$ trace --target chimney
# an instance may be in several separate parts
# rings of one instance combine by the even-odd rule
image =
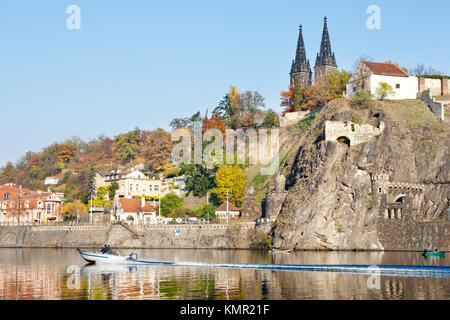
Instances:
[[[146,196],[142,196],[141,199],[141,208],[142,210],[145,206],[145,200],[146,202],[145,197]]]

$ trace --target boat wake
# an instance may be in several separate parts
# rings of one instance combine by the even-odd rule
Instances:
[[[361,274],[374,274],[394,276],[427,277],[450,277],[450,266],[419,266],[409,265],[405,266],[399,265],[305,265],[283,264],[248,264],[226,263],[181,262],[170,262],[142,259],[138,259],[135,261],[131,261],[126,265],[158,265],[165,266],[188,267],[226,268],[233,269],[250,269],[263,270],[286,271],[322,272]]]

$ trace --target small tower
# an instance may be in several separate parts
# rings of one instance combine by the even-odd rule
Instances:
[[[300,25],[299,30],[299,36],[298,40],[296,54],[294,61],[293,59],[290,74],[290,83],[293,87],[295,85],[296,81],[300,81],[300,85],[304,87],[312,85],[312,73],[310,65],[309,60],[306,59],[306,54],[304,42],[302,32],[302,25]]]
[[[317,55],[314,69],[315,73],[315,83],[319,82],[322,79],[332,70],[337,70],[336,58],[334,52],[332,52],[331,47],[330,39],[328,31],[327,23],[327,19],[325,16],[324,21],[324,25],[321,44],[320,51]]]

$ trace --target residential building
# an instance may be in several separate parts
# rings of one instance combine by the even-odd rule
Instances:
[[[40,191],[36,192],[11,183],[0,186],[0,224],[8,223],[9,224],[20,224],[24,223],[37,224],[61,221],[63,216],[61,208],[63,195],[59,193],[45,192]]]
[[[160,197],[167,195],[169,193],[173,192],[179,196],[183,196],[183,191],[185,184],[183,176],[169,179],[165,179],[147,176],[146,174],[139,170],[132,170],[123,172],[116,171],[105,173],[97,173],[96,178],[96,184],[97,188],[101,186],[110,186],[112,182],[117,182],[119,186],[117,193],[119,197],[131,198],[136,197],[143,197],[152,198],[155,202]]]
[[[346,97],[352,99],[354,95],[360,89],[369,90],[372,95],[377,96],[377,90],[381,82],[389,83],[395,93],[386,97],[388,99],[416,99],[419,89],[419,81],[417,77],[409,76],[407,72],[394,63],[390,62],[381,63],[375,62],[361,61],[353,74],[346,87]]]
[[[116,195],[111,212],[111,222],[125,222],[131,224],[154,224],[158,223],[159,219],[157,215],[156,211],[150,203],[150,202],[145,200],[145,198],[138,199],[134,199],[122,198]]]

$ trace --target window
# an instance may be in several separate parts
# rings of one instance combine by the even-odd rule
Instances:
[[[400,89],[400,84],[396,84],[396,89]]]
[[[4,200],[10,200],[11,198],[9,193],[4,193]]]

